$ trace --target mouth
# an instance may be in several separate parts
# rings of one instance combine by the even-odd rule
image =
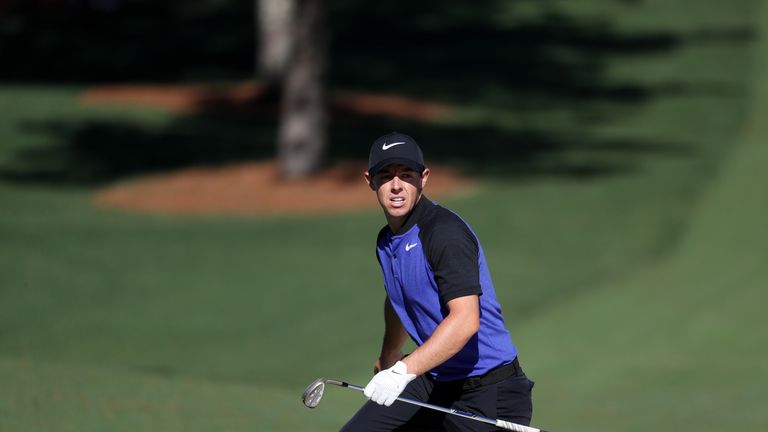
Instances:
[[[406,199],[403,197],[391,197],[389,200],[392,207],[398,208],[404,206],[405,204]]]

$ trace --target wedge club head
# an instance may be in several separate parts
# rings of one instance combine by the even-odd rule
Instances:
[[[304,391],[302,397],[302,401],[306,407],[311,408],[317,407],[321,400],[325,390],[326,379],[322,378],[318,378],[318,379],[311,383]]]

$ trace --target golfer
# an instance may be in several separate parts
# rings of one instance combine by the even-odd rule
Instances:
[[[371,146],[368,169],[364,176],[383,210],[387,223],[378,234],[376,252],[382,271],[386,293],[384,305],[384,335],[380,354],[374,365],[375,375],[365,388],[364,395],[369,399],[341,431],[479,431],[496,430],[493,426],[395,401],[400,396],[526,425],[530,424],[532,413],[531,390],[534,384],[525,375],[518,360],[518,352],[507,331],[480,243],[470,227],[456,214],[432,202],[423,193],[431,171],[425,167],[421,149],[412,137],[397,132],[379,137]],[[418,347],[406,357],[402,350],[408,336]]]

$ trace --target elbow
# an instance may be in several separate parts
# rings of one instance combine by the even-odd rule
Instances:
[[[480,320],[471,318],[466,320],[462,323],[461,330],[457,341],[460,341],[455,353],[459,351],[479,332],[480,328]]]
[[[465,343],[478,333],[480,329],[480,320],[479,315],[474,314],[470,314],[466,316],[461,321],[461,332]]]
[[[446,319],[452,323],[448,325],[452,330],[453,334],[466,342],[479,332],[481,324],[479,301],[477,296],[466,296],[448,301],[449,313]]]
[[[468,334],[468,338],[472,337],[479,332],[480,328],[480,321],[479,316],[476,316],[469,320],[467,324],[467,328],[466,329]]]

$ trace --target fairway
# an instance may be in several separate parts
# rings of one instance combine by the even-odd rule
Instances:
[[[435,151],[439,163],[454,166],[476,182],[474,193],[444,198],[444,203],[464,216],[481,238],[502,306],[527,374],[535,381],[533,425],[557,432],[636,432],[652,429],[712,432],[730,429],[763,430],[768,423],[768,336],[763,308],[768,302],[768,170],[768,41],[768,5],[761,1],[603,2],[590,0],[562,6],[559,24],[587,22],[594,33],[567,43],[553,38],[552,57],[598,52],[590,59],[600,64],[600,92],[574,95],[559,87],[559,98],[500,88],[462,103],[461,94],[406,82],[392,91],[462,106],[453,116],[435,121],[364,118],[333,123],[334,160],[363,159],[371,138],[383,129],[404,128]],[[79,103],[85,85],[1,83],[0,88],[0,358],[0,431],[195,431],[337,431],[363,401],[358,392],[328,387],[321,406],[310,411],[300,401],[304,387],[320,376],[365,385],[380,345],[382,280],[373,252],[376,231],[385,223],[379,211],[365,209],[337,214],[297,214],[270,216],[156,215],[93,207],[92,198],[103,187],[199,162],[210,151],[222,165],[248,141],[263,143],[241,156],[252,161],[266,160],[274,133],[273,120],[218,113],[198,117],[142,107],[98,107]],[[530,16],[547,16],[545,8],[523,6],[493,18],[500,28],[524,28]],[[342,59],[335,79],[366,87],[369,77],[347,78]],[[133,154],[158,157],[146,171]],[[190,153],[177,161],[162,158],[182,148]],[[106,147],[124,159],[108,161]],[[466,141],[481,141],[465,153]],[[352,50],[347,39],[339,49]]]
[[[709,431],[760,428],[768,423],[768,415],[763,408],[768,392],[767,360],[764,305],[768,302],[768,269],[765,264],[768,253],[768,230],[764,222],[768,212],[765,167],[768,162],[767,129],[764,120],[768,114],[768,83],[763,76],[754,89],[754,103],[749,122],[733,154],[697,206],[679,243],[664,260],[633,276],[605,286],[564,305],[549,310],[523,327],[534,351],[544,354],[537,365],[552,383],[539,394],[551,403],[543,409],[558,413],[556,429],[640,431],[658,427],[660,422],[665,429]],[[768,46],[763,42],[762,70],[768,65]],[[576,376],[570,373],[575,366],[585,372]],[[557,347],[542,341],[559,340]],[[563,338],[563,329],[568,329],[568,339]]]

